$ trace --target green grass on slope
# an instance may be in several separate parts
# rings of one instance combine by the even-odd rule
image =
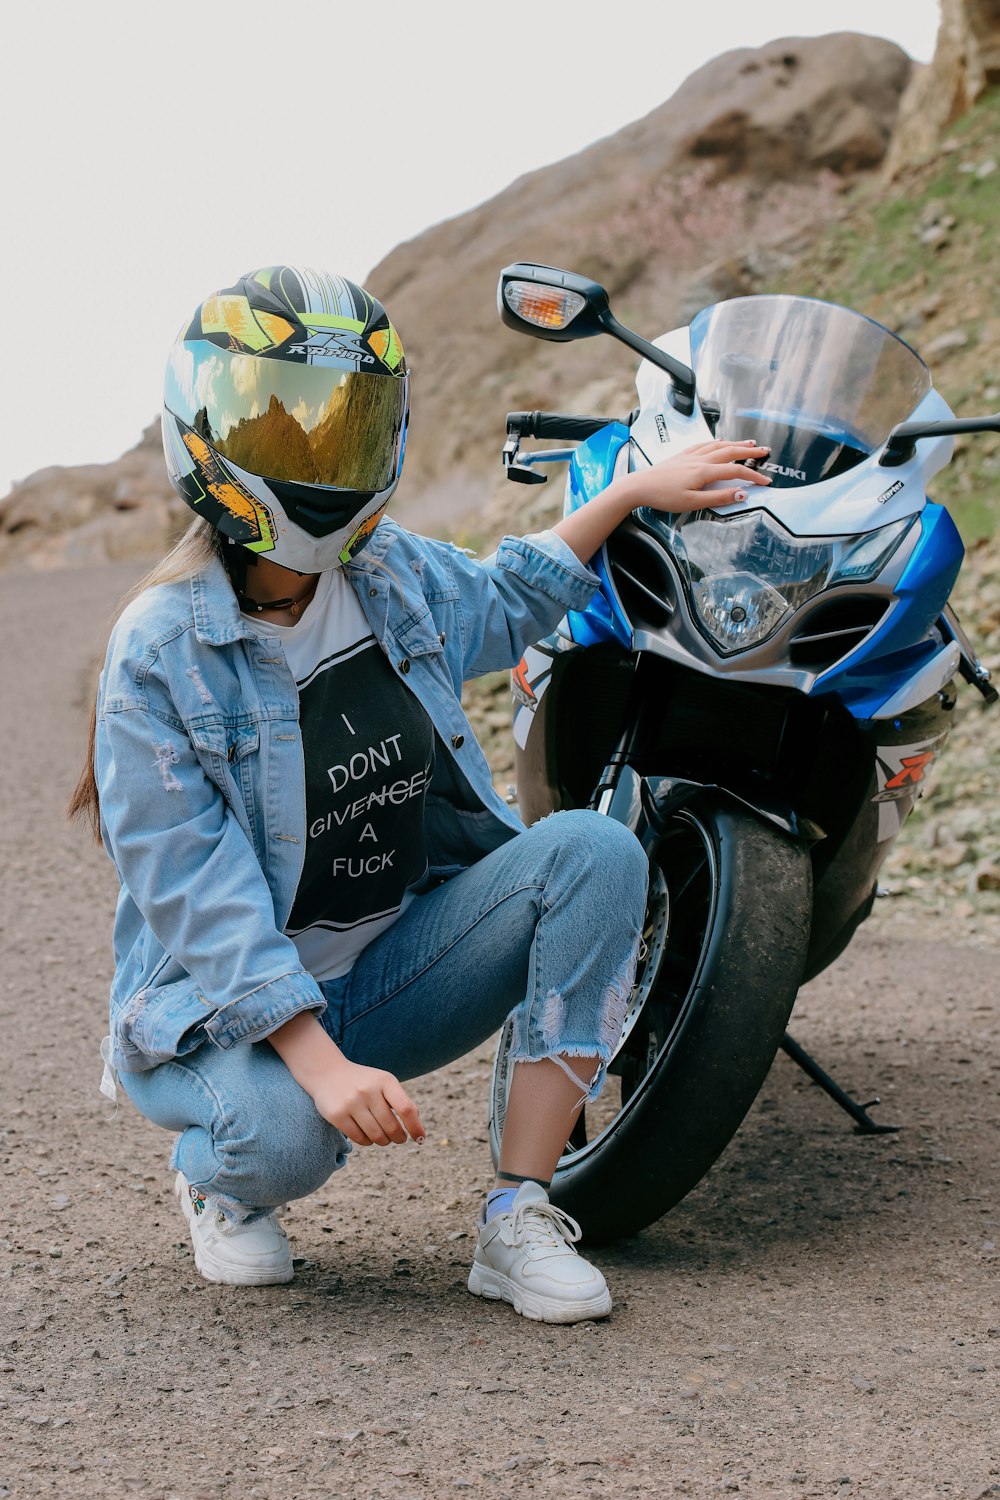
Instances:
[[[845,196],[843,215],[824,232],[798,263],[776,275],[760,289],[820,297],[863,311],[900,334],[926,358],[937,386],[958,416],[982,415],[1000,408],[1000,269],[996,250],[1000,236],[1000,90],[993,91],[953,128],[934,159],[914,166],[892,185],[866,183]],[[950,506],[966,541],[994,534],[1000,521],[1000,437],[982,435],[960,440],[952,464],[934,480],[933,497]]]

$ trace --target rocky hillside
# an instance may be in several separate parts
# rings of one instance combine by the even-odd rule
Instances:
[[[930,66],[917,71],[903,101],[886,164],[889,177],[936,151],[944,131],[969,111],[988,91],[1000,84],[1000,0],[941,0],[941,17],[934,58]]]
[[[0,567],[42,569],[133,557],[152,560],[182,530],[190,513],[167,484],[158,417],[145,429],[135,447],[111,463],[44,468],[15,485],[0,505]]]
[[[694,73],[666,103],[643,119],[567,160],[522,178],[493,200],[397,248],[370,276],[398,320],[415,369],[409,506],[435,526],[447,514],[475,513],[499,485],[504,412],[510,407],[628,411],[635,359],[607,339],[558,347],[519,337],[499,324],[495,302],[498,270],[516,258],[580,268],[608,286],[621,317],[658,333],[674,325],[692,296],[701,266],[732,250],[764,252],[792,232],[813,233],[835,210],[840,189],[882,163],[912,66],[894,44],[868,37],[840,34],[727,52]]]
[[[744,288],[725,268],[701,274],[707,263],[750,251],[760,258],[792,234],[811,236],[838,210],[840,192],[882,163],[912,65],[900,48],[876,38],[839,34],[724,53],[691,76],[667,102],[644,118],[571,158],[519,179],[493,200],[398,247],[366,278],[391,309],[416,373],[407,470],[395,513],[417,529],[438,530],[477,518],[487,500],[502,489],[499,459],[504,412],[513,405],[628,410],[634,360],[610,342],[554,349],[502,328],[494,304],[498,269],[518,256],[577,266],[606,281],[622,317],[659,333],[686,308]],[[43,471],[20,483],[0,506],[1,565],[46,567],[149,548],[155,553],[184,516],[166,486],[154,432],[147,432],[137,447],[115,464]]]
[[[717,298],[773,286],[838,298],[884,319],[927,353],[946,395],[964,406],[990,384],[979,292],[993,274],[987,261],[997,197],[989,137],[993,114],[964,116],[941,147],[945,95],[958,115],[990,85],[998,49],[1000,0],[944,0],[941,48],[932,67],[915,70],[898,47],[873,38],[842,34],[725,53],[697,72],[658,110],[573,157],[520,179],[493,200],[398,247],[368,278],[392,308],[415,370],[412,440],[395,514],[417,529],[455,532],[480,545],[549,513],[558,485],[526,492],[504,484],[498,457],[506,409],[539,406],[620,414],[632,406],[633,357],[608,339],[559,347],[520,337],[501,326],[494,307],[497,271],[518,255],[574,266],[603,279],[623,320],[654,335]],[[116,463],[40,471],[0,500],[0,566],[42,567],[158,552],[187,518],[166,484],[155,425]],[[949,481],[974,535],[989,531],[987,446],[978,445]],[[930,90],[938,104],[914,114]]]
[[[548,524],[559,506],[560,484],[528,489],[503,483],[499,460],[505,410],[539,407],[617,414],[630,408],[635,360],[608,339],[557,347],[517,336],[499,325],[494,302],[497,270],[518,256],[574,266],[605,281],[621,319],[653,335],[717,298],[765,289],[842,300],[896,329],[925,355],[946,398],[963,415],[1000,407],[1000,289],[995,249],[1000,226],[1000,0],[943,0],[939,51],[930,67],[915,71],[897,47],[871,38],[841,35],[724,54],[694,75],[659,110],[574,157],[519,180],[494,200],[397,248],[368,278],[393,310],[415,370],[414,428],[397,514],[415,529],[446,531],[484,548],[504,532]],[[1000,938],[1000,708],[984,713],[970,690],[964,690],[951,742],[886,871],[887,898],[875,911],[935,916],[963,932]],[[0,502],[1,565],[40,568],[158,552],[189,516],[166,486],[157,423],[115,464],[40,471]],[[983,436],[962,443],[950,468],[936,480],[935,497],[950,505],[971,548],[958,588],[957,605],[988,666],[1000,677],[1000,563],[991,541],[1000,511],[1000,440]],[[512,778],[508,679],[500,676],[471,685],[470,706],[502,790]]]

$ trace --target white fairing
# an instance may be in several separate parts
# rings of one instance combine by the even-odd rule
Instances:
[[[886,701],[872,717],[879,720],[893,719],[924,702],[945,687],[958,671],[961,660],[961,652],[957,643],[953,641],[947,644],[895,694]]]

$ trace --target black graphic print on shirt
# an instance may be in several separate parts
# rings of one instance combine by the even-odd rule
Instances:
[[[416,698],[401,684],[372,635],[324,658],[298,686],[306,781],[307,845],[303,870],[286,931],[293,936],[312,926],[342,932],[397,911],[408,886],[420,878],[426,867],[423,832],[424,800],[433,765],[433,727]]]

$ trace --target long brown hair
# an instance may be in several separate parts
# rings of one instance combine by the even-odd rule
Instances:
[[[185,533],[165,555],[123,598],[118,605],[113,618],[117,620],[126,607],[148,589],[158,585],[182,581],[193,576],[218,557],[225,562],[225,540],[221,533],[202,518],[195,518]],[[95,776],[94,761],[97,714],[96,689],[90,711],[87,757],[67,807],[67,816],[72,819],[80,817],[89,823],[97,843],[101,843],[99,794]]]

